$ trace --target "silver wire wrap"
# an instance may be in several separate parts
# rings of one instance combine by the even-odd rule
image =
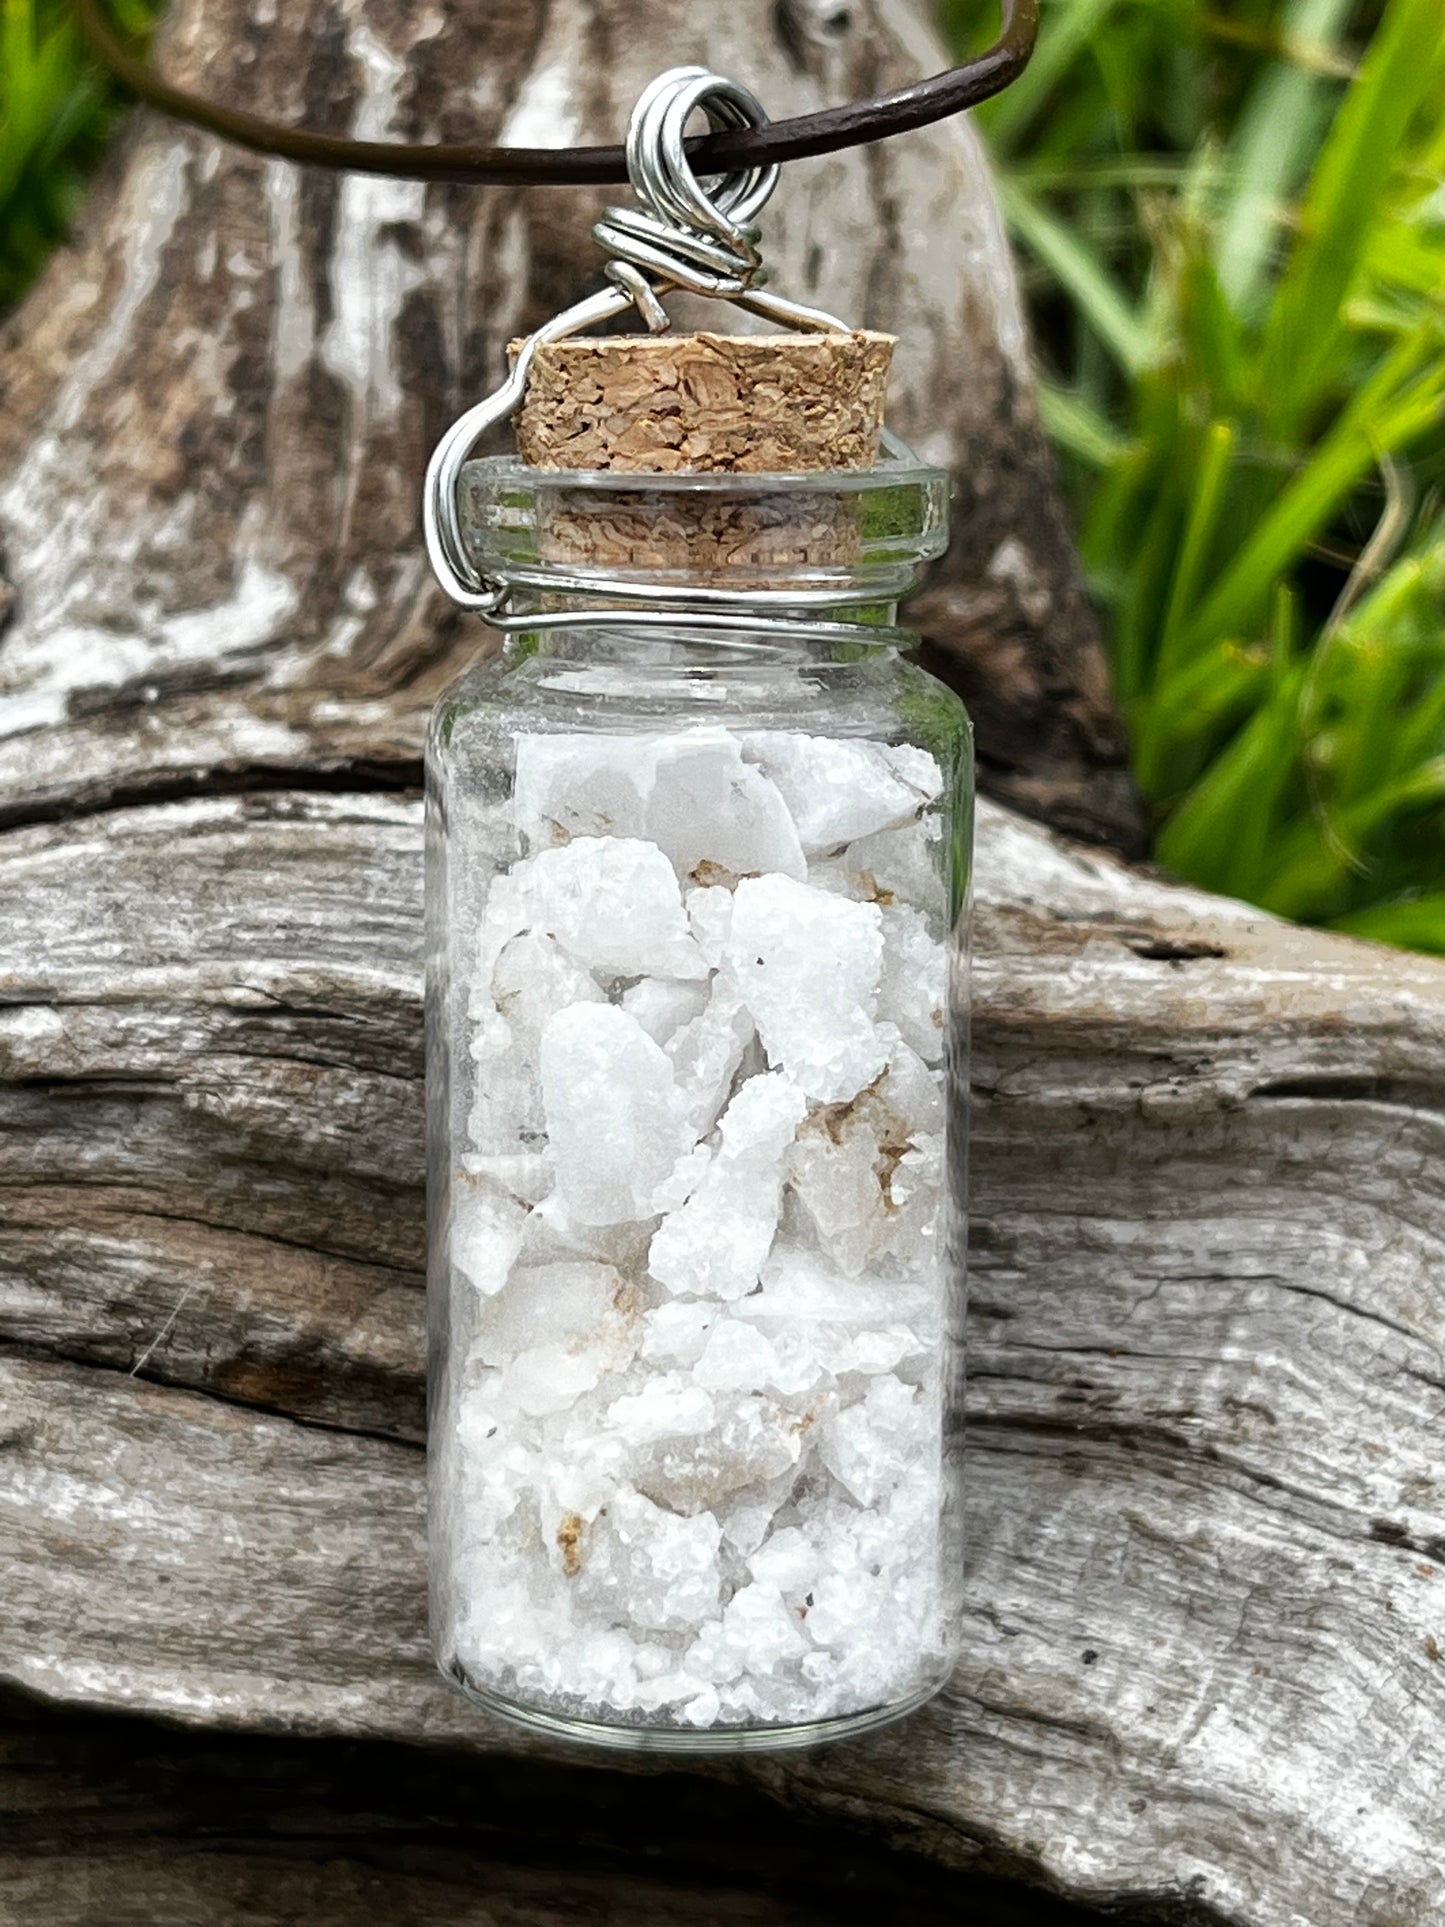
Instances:
[[[715,131],[764,125],[768,117],[754,95],[740,84],[692,65],[660,74],[640,96],[629,122],[626,145],[629,175],[638,207],[608,206],[593,235],[610,256],[609,286],[554,317],[521,342],[503,385],[460,417],[439,441],[428,465],[423,498],[423,522],[429,561],[452,601],[504,628],[556,626],[547,614],[511,615],[505,608],[510,585],[480,573],[466,554],[456,493],[462,467],[487,429],[516,413],[539,345],[572,336],[634,307],[651,333],[664,332],[671,323],[660,298],[673,289],[724,300],[790,329],[848,333],[848,324],[825,312],[767,292],[755,219],[778,183],[778,166],[740,170],[703,183],[692,171],[683,146],[687,120],[700,108]],[[700,609],[688,619],[704,625],[736,626]],[[837,602],[836,592],[822,591],[817,607]],[[807,591],[790,598],[793,607],[810,605]]]
[[[640,207],[610,206],[594,228],[594,238],[614,259],[607,271],[614,284],[629,291],[652,332],[664,331],[669,322],[657,296],[669,287],[730,302],[792,328],[848,333],[846,325],[827,313],[763,292],[768,277],[762,262],[755,219],[776,188],[780,171],[776,165],[728,174],[705,188],[691,169],[684,150],[685,129],[692,113],[701,107],[715,130],[763,125],[767,117],[750,89],[698,67],[683,67],[661,74],[640,96],[629,123],[626,150],[630,180]]]

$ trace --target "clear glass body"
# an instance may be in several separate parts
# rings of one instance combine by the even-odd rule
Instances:
[[[930,1698],[951,1671],[960,1613],[967,922],[972,816],[971,730],[958,699],[899,655],[888,600],[867,601],[861,584],[852,637],[791,621],[720,633],[603,610],[577,626],[523,633],[453,686],[437,708],[428,757],[428,1088],[431,1340],[429,1446],[432,1626],[443,1673],[490,1709],[580,1739],[692,1751],[796,1744],[875,1726]],[[510,471],[487,499],[513,515],[518,472]]]

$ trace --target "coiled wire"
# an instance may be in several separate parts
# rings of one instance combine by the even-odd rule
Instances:
[[[668,324],[653,282],[736,303],[791,327],[847,332],[846,325],[827,313],[761,292],[766,281],[755,218],[775,190],[781,169],[776,165],[737,170],[703,184],[692,169],[684,145],[688,119],[701,108],[714,131],[762,126],[768,118],[756,96],[741,83],[686,65],[660,74],[640,96],[629,123],[625,148],[630,181],[639,206],[610,206],[594,228],[594,238],[613,258],[607,275],[631,296],[650,329],[661,332]]]
[[[700,108],[715,132],[764,126],[768,117],[750,89],[696,65],[666,70],[643,91],[630,118],[626,142],[627,167],[638,206],[608,206],[593,235],[609,256],[607,288],[554,317],[521,343],[503,386],[459,418],[439,441],[428,466],[422,514],[429,557],[441,584],[455,602],[505,628],[562,626],[562,612],[518,616],[507,611],[508,583],[482,575],[467,554],[459,517],[457,486],[462,468],[482,434],[519,407],[533,359],[541,343],[563,339],[634,306],[650,332],[663,332],[670,324],[660,296],[673,289],[727,301],[790,329],[848,333],[848,324],[825,312],[768,292],[755,218],[776,188],[780,170],[776,164],[739,169],[704,182],[694,173],[685,149],[686,122]],[[689,618],[697,624],[735,627],[747,599],[729,614],[699,606]],[[792,609],[836,607],[837,591],[801,591],[789,599]]]

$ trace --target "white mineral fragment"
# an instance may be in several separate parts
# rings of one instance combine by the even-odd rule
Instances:
[[[734,1307],[734,1315],[763,1320],[795,1320],[839,1326],[856,1333],[898,1320],[921,1332],[930,1330],[939,1313],[939,1294],[934,1280],[914,1281],[891,1276],[888,1280],[848,1278],[814,1251],[778,1245],[765,1267],[760,1290]]]
[[[712,1391],[739,1392],[765,1388],[775,1363],[773,1344],[757,1326],[740,1320],[726,1318],[716,1322],[706,1340],[694,1367],[697,1382]]]
[[[709,1302],[672,1298],[645,1313],[640,1349],[643,1358],[661,1365],[687,1367],[696,1364],[706,1343],[708,1333],[720,1314],[719,1307]]]
[[[649,774],[642,764],[637,738],[539,733],[516,737],[513,818],[519,836],[529,852],[567,844],[575,838],[639,837],[644,834],[645,809],[644,790]]]
[[[875,1506],[929,1449],[930,1429],[924,1393],[892,1376],[873,1378],[863,1399],[830,1415],[821,1426],[820,1451],[824,1462],[854,1499],[863,1507]]]
[[[937,1276],[936,1268],[946,1257],[940,1246],[940,1212],[945,1146],[944,1133],[919,1133],[890,1175],[888,1186],[889,1198],[894,1216],[886,1249],[913,1273],[924,1278]]]
[[[899,828],[884,830],[852,841],[835,854],[809,863],[809,882],[864,901],[901,902],[922,910],[933,919],[940,920],[946,898],[942,872],[946,854],[942,846],[943,826],[938,814],[929,813]]]
[[[762,1393],[714,1394],[689,1382],[685,1389],[668,1387],[667,1399],[630,1409],[627,1419],[618,1422],[616,1406],[609,1416],[634,1446],[633,1476],[636,1486],[657,1502],[683,1513],[717,1509],[738,1495],[796,1469],[814,1425],[774,1398]]]
[[[517,1137],[539,1137],[543,1123],[538,1082],[537,1054],[541,1030],[555,1012],[578,1002],[605,1003],[605,995],[589,974],[550,936],[535,932],[522,932],[506,940],[472,990],[471,1011],[477,1022],[471,1052],[476,1073],[475,1100],[469,1124],[472,1140],[478,1151],[497,1154],[511,1147]]]
[[[807,1118],[788,1154],[790,1194],[821,1251],[845,1276],[858,1277],[885,1252],[905,1250],[915,1257],[918,1241],[931,1231],[941,1175],[937,1153],[943,1110],[939,1073],[930,1069],[900,1038],[894,1042],[886,1072],[848,1104],[820,1107]]]
[[[461,1160],[463,1180],[479,1180],[496,1187],[529,1204],[535,1204],[544,1198],[553,1186],[551,1164],[543,1154],[532,1152],[508,1152],[494,1155],[463,1153]]]
[[[851,1097],[883,1069],[889,1053],[874,1024],[883,954],[882,915],[877,905],[852,902],[782,877],[770,876],[738,883],[723,969],[752,1015],[770,1064],[787,1072],[811,1098],[834,1103]]]
[[[579,1002],[605,1003],[605,994],[587,970],[574,960],[553,936],[530,929],[509,940],[498,953],[487,988],[492,1004],[510,1026],[514,1041],[526,1050],[534,1046],[546,1021],[559,1010]]]
[[[713,980],[708,1003],[697,1017],[679,1027],[668,1040],[666,1048],[692,1130],[699,1138],[713,1129],[754,1035],[753,1021],[733,982],[719,973]]]
[[[818,1553],[811,1541],[797,1528],[784,1527],[774,1531],[749,1559],[751,1575],[762,1584],[775,1586],[785,1597],[798,1597],[805,1594],[818,1572]]]
[[[942,773],[935,759],[922,749],[788,732],[754,732],[743,738],[745,753],[756,762],[782,795],[793,818],[805,854],[824,855],[858,839],[910,823],[942,792]]]
[[[806,862],[792,818],[781,794],[763,773],[744,760],[739,740],[724,730],[696,730],[657,746],[646,831],[671,860],[680,875],[704,883],[711,869],[738,875],[774,872],[802,879],[806,874]]]
[[[568,1352],[589,1352],[606,1358],[609,1370],[625,1367],[637,1347],[636,1319],[627,1306],[623,1281],[615,1269],[602,1263],[580,1261],[516,1268],[505,1290],[491,1299],[476,1324],[473,1350],[485,1365],[506,1366],[524,1351],[553,1346]]]
[[[684,900],[692,933],[710,969],[717,969],[721,963],[731,927],[733,908],[733,891],[719,883],[691,888],[686,892]]]
[[[593,1390],[607,1374],[623,1370],[637,1350],[636,1318],[628,1305],[621,1278],[609,1265],[578,1262],[515,1268],[505,1290],[488,1302],[473,1339],[473,1357],[487,1365],[504,1368],[494,1396],[499,1410],[513,1408],[534,1418],[567,1409],[582,1395]]]
[[[735,1318],[753,1323],[768,1337],[776,1361],[769,1384],[796,1406],[796,1389],[803,1388],[804,1409],[818,1416],[817,1392],[846,1380],[899,1370],[908,1362],[936,1356],[941,1337],[940,1311],[933,1292],[900,1279],[851,1279],[829,1268],[812,1254],[777,1251],[769,1262],[761,1289],[734,1307]]]
[[[649,1273],[673,1293],[734,1299],[755,1288],[776,1232],[786,1151],[808,1107],[802,1091],[785,1075],[774,1073],[747,1079],[722,1116],[719,1127],[719,1146],[688,1200],[664,1218],[649,1248]]]
[[[540,1046],[540,1079],[547,1134],[556,1172],[556,1195],[560,1208],[583,1225],[609,1225],[650,1216],[652,1195],[694,1141],[669,1058],[632,1016],[617,1006],[580,1003],[556,1014],[543,1031]]]
[[[878,1094],[898,1119],[899,1125],[906,1132],[940,1132],[944,1127],[945,1105],[942,1075],[900,1039],[891,1052],[886,1076]]]
[[[793,1410],[824,1386],[828,1373],[810,1334],[795,1324],[770,1333],[757,1323],[735,1318],[722,1318],[713,1325],[694,1367],[696,1381],[711,1391],[729,1393],[762,1391],[773,1395]]]
[[[471,1532],[486,1545],[513,1516],[540,1478],[542,1469],[537,1446],[527,1427],[510,1422],[511,1414],[504,1416],[492,1400],[490,1386],[483,1391],[471,1390],[462,1395],[458,1414],[456,1446],[465,1483],[462,1495]]]
[[[620,999],[621,1007],[634,1017],[657,1043],[665,1046],[681,1027],[697,1018],[706,1006],[709,994],[707,983],[695,980],[680,981],[661,978],[644,978],[629,988]]]
[[[906,1043],[927,1063],[938,1064],[944,1052],[949,989],[947,947],[932,936],[922,913],[903,904],[883,909],[883,960],[878,1001],[879,1016],[896,1025]]]
[[[522,1244],[528,1209],[519,1199],[495,1187],[462,1181],[453,1208],[450,1249],[453,1264],[481,1296],[490,1297],[502,1290],[513,1262]]]
[[[883,1245],[888,1231],[888,1202],[880,1179],[880,1147],[874,1134],[862,1122],[838,1136],[821,1127],[801,1134],[789,1155],[789,1182],[821,1249],[846,1276],[858,1277]]]
[[[807,868],[792,817],[776,786],[744,757],[739,739],[724,728],[706,726],[659,736],[524,736],[518,739],[515,808],[517,828],[529,848],[538,849],[575,838],[625,837],[649,840],[667,856],[680,877],[703,881],[709,868],[735,875],[771,871],[802,878]]]
[[[653,1225],[649,1220],[594,1225],[581,1222],[568,1211],[564,1201],[553,1189],[534,1206],[525,1224],[520,1262],[537,1265],[581,1258],[606,1263],[628,1273],[636,1273],[643,1264]]]
[[[495,878],[488,900],[479,955],[479,976],[489,975],[496,959],[514,935],[529,931],[552,937],[583,968],[603,980],[650,975],[684,979],[706,976],[707,968],[689,932],[678,883],[670,863],[654,844],[631,838],[598,836],[538,852]]]
[[[618,1492],[588,1529],[576,1553],[576,1591],[579,1601],[591,1602],[603,1613],[615,1611],[617,1601],[626,1600],[628,1621],[642,1629],[663,1632],[688,1632],[717,1611],[721,1586],[719,1521],[708,1511],[686,1517],[660,1507],[636,1491],[626,1488]]]
[[[724,1610],[720,1629],[713,1644],[719,1669],[725,1672],[740,1663],[740,1669],[766,1676],[774,1673],[789,1660],[798,1660],[806,1650],[808,1642],[797,1612],[788,1606],[777,1586],[754,1580],[738,1589]]]
[[[619,1399],[610,1406],[606,1415],[608,1428],[626,1447],[645,1447],[664,1441],[692,1438],[711,1430],[717,1415],[712,1397],[682,1374],[665,1374],[652,1377],[639,1391]]]
[[[475,1154],[487,1157],[511,1154],[535,1140],[542,1132],[542,1113],[535,1061],[520,1045],[509,1023],[489,1003],[474,1013],[475,1021],[467,1052],[473,1076],[473,1098],[467,1121],[467,1134]]]

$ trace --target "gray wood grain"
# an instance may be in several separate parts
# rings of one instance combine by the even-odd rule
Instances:
[[[654,1775],[644,1786],[614,1771],[473,1756],[374,1742],[218,1737],[131,1718],[49,1713],[14,1696],[0,1695],[0,1920],[26,1927],[187,1927],[232,1920],[260,1927],[553,1927],[583,1921],[614,1927],[679,1927],[694,1920],[726,1927],[951,1927],[958,1917],[957,1879],[925,1858],[872,1846],[849,1825],[802,1822],[753,1789],[682,1775]],[[970,1882],[968,1919],[978,1927],[1099,1927],[1102,1918],[1010,1883]]]
[[[857,1745],[739,1771],[801,1810],[839,1816],[959,1867],[1023,1875],[1083,1901],[1196,1899],[1208,1918],[1266,1923],[1430,1920],[1438,1903],[1445,1526],[1436,1444],[1444,1395],[1438,1284],[1445,966],[1311,933],[1143,878],[986,807],[979,869],[969,1641],[950,1692],[906,1726]],[[0,1631],[7,1677],[53,1699],[239,1727],[513,1747],[431,1678],[423,1631],[416,1069],[419,813],[414,801],[295,796],[203,800],[11,833],[0,872],[9,947],[6,1331],[0,1535],[12,1577]],[[109,890],[154,912],[102,969],[81,931]],[[258,905],[258,878],[285,875],[286,888]]]

